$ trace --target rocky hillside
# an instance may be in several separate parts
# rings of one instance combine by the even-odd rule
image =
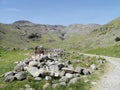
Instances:
[[[102,47],[118,45],[120,44],[119,40],[116,41],[116,37],[118,40],[120,36],[119,32],[120,28],[120,18],[116,18],[118,19],[113,20],[107,24],[103,25],[93,24],[89,24],[85,25],[81,24],[72,24],[68,26],[58,25],[52,25],[36,24],[29,21],[22,20],[14,22],[15,23],[9,24],[4,24],[0,23],[0,45],[6,47],[18,47],[20,48],[24,46],[25,47],[34,47],[35,45],[44,44],[49,44],[53,45],[54,42],[54,45],[59,45],[59,46],[63,44],[66,45],[70,45],[76,47],[93,48],[98,47]]]
[[[66,37],[69,36],[73,34],[74,33],[79,33],[81,35],[85,35],[89,33],[101,25],[91,24],[87,25],[75,24],[69,26],[57,25],[52,25],[36,24],[29,21],[21,20],[19,21],[17,21],[11,24],[2,24],[1,22],[0,27],[0,39],[2,42],[2,44],[1,45],[5,47],[18,47],[25,46],[30,47],[34,44],[38,42],[41,43],[47,43],[45,42],[49,43],[59,41],[57,42],[62,41],[69,38]]]

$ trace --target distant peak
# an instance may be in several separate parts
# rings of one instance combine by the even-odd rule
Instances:
[[[16,21],[12,24],[16,25],[25,26],[23,25],[28,25],[29,26],[35,24],[31,22],[26,20],[18,20],[20,21]]]

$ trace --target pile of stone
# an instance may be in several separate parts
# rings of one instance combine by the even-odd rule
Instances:
[[[63,85],[72,84],[76,83],[80,78],[83,75],[88,75],[94,72],[97,68],[95,64],[92,64],[89,68],[85,69],[87,68],[78,67],[74,68],[72,65],[71,61],[68,61],[62,62],[61,59],[59,59],[49,54],[45,54],[45,55],[32,56],[31,58],[28,58],[22,61],[18,62],[16,62],[16,66],[15,66],[13,71],[10,71],[4,74],[3,77],[5,77],[5,81],[7,82],[11,82],[15,80],[20,80],[20,81],[25,79],[29,76],[31,76],[35,79],[33,80],[39,80],[37,81],[44,79],[47,81],[54,79],[58,79],[60,81],[56,84],[57,83],[52,83],[52,86],[55,87],[59,85]]]

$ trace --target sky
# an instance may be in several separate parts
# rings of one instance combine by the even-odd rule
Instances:
[[[0,0],[0,22],[3,23],[12,23],[19,20],[26,20],[30,21],[34,23],[44,24],[59,25],[57,24],[61,25],[80,24],[87,24],[92,23],[101,24],[105,24],[114,19],[118,17],[120,17],[120,0]]]

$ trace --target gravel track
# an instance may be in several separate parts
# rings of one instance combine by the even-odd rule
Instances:
[[[106,58],[106,59],[109,63],[108,67],[108,71],[104,74],[100,81],[99,80],[95,86],[94,86],[92,90],[120,90],[120,58],[111,57],[105,56],[101,56],[99,57],[103,57]],[[100,55],[85,54],[91,56],[98,56]]]

